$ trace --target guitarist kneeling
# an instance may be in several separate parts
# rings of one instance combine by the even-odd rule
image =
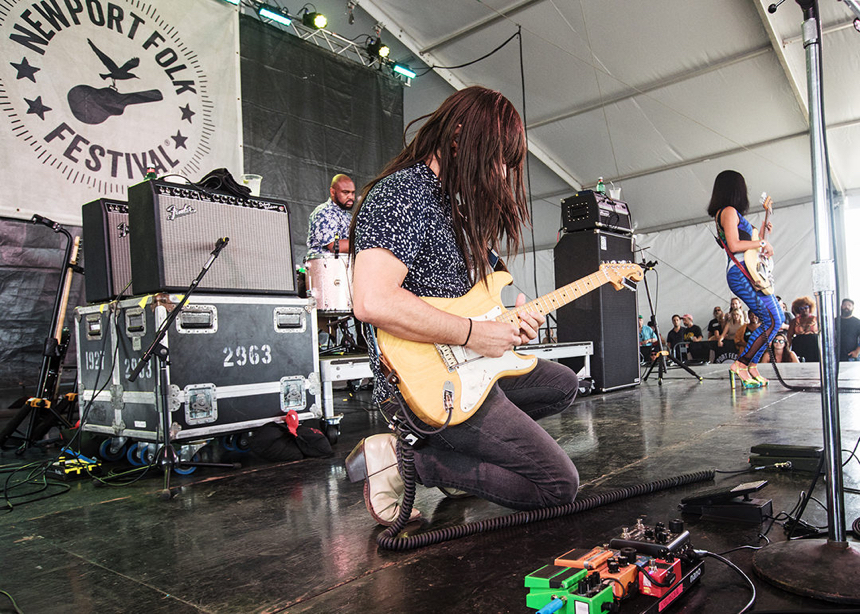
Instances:
[[[503,235],[508,253],[514,253],[521,244],[521,229],[529,220],[522,175],[526,146],[522,121],[512,104],[498,92],[472,86],[450,96],[426,121],[406,148],[365,189],[349,233],[354,260],[354,308],[357,318],[378,328],[383,357],[389,358],[382,340],[384,335],[393,349],[430,348],[429,356],[438,359],[443,385],[422,391],[423,377],[418,377],[407,400],[415,424],[429,432],[448,422],[448,427],[429,436],[413,454],[418,481],[428,487],[439,487],[446,494],[472,494],[513,509],[526,510],[566,504],[574,500],[580,480],[569,456],[535,420],[561,412],[571,405],[577,390],[577,377],[570,368],[540,359],[530,371],[491,384],[481,401],[465,403],[475,411],[465,419],[457,405],[486,379],[480,371],[472,381],[448,372],[441,360],[469,362],[473,356],[500,357],[535,337],[545,318],[537,312],[517,312],[510,322],[461,316],[432,305],[433,297],[465,300],[470,289],[480,293],[492,269],[487,252],[500,249]],[[346,460],[351,480],[366,478],[364,491],[367,508],[378,523],[389,525],[397,518],[404,489],[397,462],[397,440],[393,434],[380,434],[363,439]],[[377,350],[371,341],[370,357],[375,379],[374,399],[385,411],[397,404],[386,402],[394,392],[383,375]],[[445,408],[439,423],[416,411],[416,402],[425,391],[431,407]],[[517,306],[525,304],[520,294]]]

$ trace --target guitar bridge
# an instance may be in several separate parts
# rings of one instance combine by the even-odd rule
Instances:
[[[455,353],[455,348],[460,346],[452,346],[448,344],[442,344],[436,343],[434,345],[448,371],[450,372],[454,371],[460,362]]]

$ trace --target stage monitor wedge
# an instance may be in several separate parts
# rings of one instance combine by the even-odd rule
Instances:
[[[129,219],[131,231],[131,262],[135,291],[140,294],[163,292],[181,292],[186,290],[208,260],[219,238],[229,238],[229,242],[214,262],[198,287],[198,291],[223,293],[296,295],[295,273],[293,265],[290,214],[287,204],[278,200],[251,196],[242,197],[205,190],[191,184],[177,184],[159,180],[149,180],[129,188]]]
[[[559,309],[557,315],[559,342],[573,342],[592,341],[595,351],[591,359],[591,373],[596,389],[603,391],[638,385],[640,381],[636,292],[627,289],[617,290],[608,283]],[[606,261],[633,261],[633,240],[631,236],[597,230],[564,233],[554,249],[555,285],[561,287],[596,271]],[[582,367],[582,358],[572,358],[559,361],[577,370]]]

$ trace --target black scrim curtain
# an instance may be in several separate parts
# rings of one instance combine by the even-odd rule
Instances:
[[[287,200],[291,207],[293,258],[298,266],[306,252],[308,216],[313,209],[328,198],[331,178],[338,173],[345,173],[355,181],[358,190],[378,173],[402,148],[403,116],[403,86],[392,78],[250,17],[242,16],[240,23],[241,82],[245,172],[263,175],[261,195]]]

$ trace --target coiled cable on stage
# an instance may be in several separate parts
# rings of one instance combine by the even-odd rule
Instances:
[[[414,535],[398,536],[409,521],[414,502],[416,487],[413,449],[409,444],[401,440],[400,459],[401,463],[400,468],[405,486],[404,496],[398,516],[394,523],[377,537],[377,543],[380,548],[398,551],[405,551],[464,537],[482,532],[518,526],[542,520],[547,520],[577,513],[637,496],[648,494],[683,485],[714,479],[716,471],[712,469],[639,484],[581,498],[562,506],[519,512],[508,515],[426,532]]]

